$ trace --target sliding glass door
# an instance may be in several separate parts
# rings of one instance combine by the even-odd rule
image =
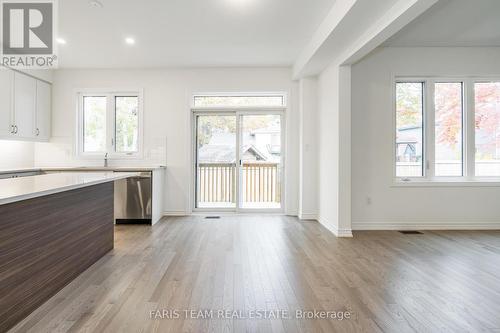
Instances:
[[[236,116],[229,114],[220,114],[218,115],[196,115],[196,208],[209,209],[235,209],[237,200],[236,195],[236,151],[237,131]]]
[[[240,184],[240,208],[245,209],[255,209],[264,210],[281,208],[281,194],[282,160],[281,137],[282,133],[281,126],[281,116],[278,114],[260,114],[256,115],[240,115]]]
[[[283,122],[281,113],[258,113],[246,112],[202,113],[195,113],[195,209],[201,210],[262,211],[281,211],[283,199],[282,191],[283,185],[283,160],[282,150]]]

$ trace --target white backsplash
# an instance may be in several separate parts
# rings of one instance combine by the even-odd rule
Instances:
[[[14,141],[0,140],[0,169],[8,169],[25,168],[29,168],[34,166],[34,143],[30,142]]]
[[[67,137],[52,137],[50,143],[36,143],[34,151],[34,164],[38,167],[55,167],[78,166],[101,166],[104,160],[104,156],[100,159],[91,159],[81,158],[77,156],[75,145],[72,142],[68,143]],[[110,166],[138,166],[161,165],[166,165],[167,158],[166,147],[166,138],[154,138],[149,146],[145,145],[143,157],[139,158],[111,159],[108,161]]]

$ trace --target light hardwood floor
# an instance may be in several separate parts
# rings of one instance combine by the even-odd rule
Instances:
[[[145,226],[117,226],[115,249],[90,268],[11,331],[18,332],[292,332],[469,332],[500,331],[500,232],[493,231],[475,232],[427,232],[423,235],[405,235],[395,232],[356,232],[354,239],[338,239],[317,222],[299,222],[296,218],[276,216],[224,216],[219,220],[206,220],[201,217],[167,218],[152,228]],[[158,309],[182,310],[187,309],[239,309],[246,316],[253,310],[288,310],[292,318],[296,309],[312,310],[351,311],[353,319],[345,320],[313,320],[185,319],[183,312],[178,319],[150,319],[150,311]]]

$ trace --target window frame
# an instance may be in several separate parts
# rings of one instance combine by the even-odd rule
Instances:
[[[268,110],[272,111],[275,110],[277,111],[287,109],[288,103],[288,93],[280,91],[272,92],[260,92],[211,92],[205,93],[201,92],[193,93],[191,97],[190,102],[191,110],[197,111],[201,111],[218,110],[223,111],[227,110],[230,111],[235,109],[242,110]],[[249,106],[216,106],[196,106],[196,97],[281,97],[284,103],[280,106],[261,105]]]
[[[479,76],[406,76],[394,75],[391,86],[392,119],[393,123],[392,130],[392,174],[395,186],[449,186],[458,186],[474,184],[481,186],[494,186],[500,183],[500,177],[494,176],[475,176],[475,83],[500,82],[500,77],[496,76],[489,77]],[[424,166],[423,177],[397,177],[397,171],[396,160],[397,156],[396,151],[397,146],[396,139],[397,118],[396,101],[396,84],[403,82],[420,82],[424,83],[423,124],[423,147],[422,158]],[[434,88],[436,83],[462,83],[462,164],[463,176],[435,176],[435,93]]]
[[[76,92],[77,98],[77,128],[76,149],[78,157],[84,159],[103,159],[106,153],[109,159],[138,159],[143,157],[143,93],[142,89],[125,89],[121,90],[107,89],[80,89]],[[137,152],[116,152],[116,97],[134,97],[138,96],[138,129]],[[84,152],[84,110],[83,103],[84,97],[106,97],[106,123],[105,130],[106,144],[104,152]]]
[[[430,80],[430,96],[427,97],[432,100],[430,104],[431,108],[429,109],[430,117],[432,117],[432,128],[428,128],[432,133],[432,146],[433,150],[432,159],[429,159],[429,163],[432,170],[431,176],[432,174],[433,179],[442,180],[457,178],[461,179],[469,177],[469,167],[467,164],[467,149],[470,142],[467,136],[468,130],[467,130],[469,122],[467,119],[467,108],[466,104],[467,100],[466,85],[466,79],[437,78],[437,79]],[[462,176],[437,176],[435,168],[436,164],[436,155],[435,149],[436,145],[435,138],[436,129],[435,116],[436,111],[435,104],[435,84],[440,84],[453,83],[461,83],[461,102],[462,106],[461,115],[461,135],[462,139],[461,148],[462,154],[461,158]]]
[[[421,180],[426,178],[428,174],[428,171],[426,158],[428,150],[428,142],[427,129],[429,128],[427,125],[428,120],[426,111],[427,107],[427,93],[428,85],[422,78],[412,77],[408,77],[400,78],[396,77],[392,85],[392,96],[393,112],[392,117],[393,121],[392,132],[392,145],[391,143],[392,150],[393,172],[393,178],[400,180],[404,179],[413,180]],[[396,138],[397,116],[396,85],[399,83],[422,83],[422,94],[423,92],[422,101],[422,123],[423,127],[422,132],[422,176],[406,177],[397,177],[397,156],[396,152],[397,146]]]

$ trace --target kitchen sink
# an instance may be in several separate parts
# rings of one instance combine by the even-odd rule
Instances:
[[[46,172],[40,170],[36,170],[34,171],[17,172],[13,173],[6,173],[0,174],[0,179],[16,178],[23,177],[33,176],[42,175],[46,174]]]

